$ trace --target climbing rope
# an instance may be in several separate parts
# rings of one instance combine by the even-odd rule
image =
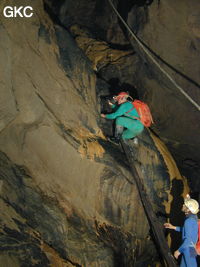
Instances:
[[[148,50],[138,38],[134,33],[129,26],[124,20],[119,13],[115,7],[112,1],[113,0],[108,0],[112,8],[121,21],[124,25],[131,35],[135,40],[142,48],[144,51],[158,68],[159,68],[161,72],[165,74],[167,77],[184,96],[200,111],[200,107],[198,103],[193,100],[176,82],[160,65],[154,58],[150,53]]]
[[[175,260],[171,253],[165,237],[163,229],[163,225],[160,223],[155,214],[149,197],[147,192],[146,192],[144,184],[137,170],[137,165],[139,169],[140,167],[140,163],[135,160],[133,155],[131,154],[135,152],[133,152],[129,145],[127,145],[122,139],[121,144],[123,149],[128,160],[132,175],[133,178],[137,187],[140,197],[145,212],[154,237],[154,241],[156,242],[159,253],[161,254],[164,260],[164,265],[170,267],[177,267],[176,261]]]

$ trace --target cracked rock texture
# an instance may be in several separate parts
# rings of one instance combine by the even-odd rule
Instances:
[[[0,64],[1,80],[0,170],[0,262],[2,267],[54,266],[58,267],[79,266],[142,266],[149,264],[153,265],[159,258],[151,237],[149,226],[138,192],[124,153],[121,149],[109,143],[103,135],[100,120],[100,106],[96,96],[96,76],[91,63],[72,37],[68,30],[54,23],[44,11],[43,1],[21,1],[21,4],[34,6],[34,16],[26,21],[17,17],[14,21],[1,17],[0,25],[0,52],[3,59]],[[161,223],[169,216],[173,217],[172,203],[177,187],[172,185],[177,179],[181,185],[180,198],[187,191],[187,187],[167,149],[156,137],[146,132],[141,138],[137,152],[137,160],[143,168],[140,176],[149,195],[154,209]],[[1,2],[0,9],[4,6],[5,2]],[[11,5],[15,2],[9,1]]]
[[[188,5],[188,1],[169,1],[151,1],[150,6],[140,6],[132,5],[131,10],[125,9],[127,21],[130,26],[137,35],[150,50],[154,52],[154,57],[160,65],[183,90],[200,106],[200,70],[199,37],[200,22],[199,18],[200,14],[200,2],[195,0],[192,5]],[[154,115],[155,125],[154,130],[162,139],[166,143],[175,159],[181,171],[188,179],[192,192],[199,195],[200,189],[200,168],[199,164],[200,158],[200,141],[199,137],[200,125],[200,111],[187,100],[179,91],[176,87],[160,70],[144,52],[134,41],[130,36],[131,42],[139,55],[135,75],[135,83],[137,87],[141,88],[140,94],[143,95],[150,106]]]
[[[87,28],[90,33],[90,37],[99,41],[107,42],[109,46],[127,52],[132,49],[134,53],[122,59],[122,64],[104,64],[106,60],[102,64],[97,59],[102,56],[103,52],[95,59],[101,64],[96,64],[93,54],[93,64],[97,67],[98,77],[109,83],[109,87],[104,93],[110,94],[115,93],[120,90],[128,90],[132,95],[138,97],[135,93],[135,87],[140,98],[144,100],[150,105],[153,115],[155,123],[154,130],[167,145],[175,159],[183,175],[187,177],[192,192],[198,199],[200,188],[200,168],[199,164],[200,158],[200,142],[199,138],[200,124],[199,111],[183,96],[172,82],[166,77],[137,44],[119,20],[111,8],[108,2],[99,0],[93,1],[77,1],[67,0],[63,1],[58,4],[50,0],[44,1],[56,18],[57,17],[61,24],[70,29],[70,27],[77,24],[83,28]],[[146,46],[160,65],[182,89],[200,105],[200,98],[199,91],[200,87],[199,72],[200,68],[199,51],[199,16],[200,4],[198,0],[194,0],[192,5],[189,5],[187,0],[180,1],[176,0],[158,1],[160,0],[139,0],[127,1],[116,0],[112,2],[133,31]],[[79,34],[76,39],[78,44],[80,40]],[[89,52],[89,45],[85,51]],[[129,41],[133,44],[131,48]],[[102,90],[101,85],[99,90]]]

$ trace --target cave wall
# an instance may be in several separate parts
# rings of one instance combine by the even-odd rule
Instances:
[[[122,262],[126,260],[130,261],[135,255],[129,252],[138,247],[136,240],[141,240],[139,255],[151,241],[145,241],[144,237],[148,235],[149,227],[146,219],[141,229],[140,223],[134,221],[136,206],[139,211],[138,216],[144,218],[144,211],[140,202],[136,201],[138,195],[135,184],[129,185],[126,178],[131,176],[127,166],[122,160],[116,161],[109,152],[102,159],[105,149],[98,142],[98,138],[104,138],[98,125],[99,114],[96,99],[95,83],[96,79],[92,66],[85,55],[77,46],[67,30],[53,25],[47,14],[45,14],[42,1],[36,1],[33,6],[35,13],[31,19],[27,20],[16,18],[14,22],[1,17],[1,52],[5,59],[6,65],[1,60],[1,83],[3,84],[1,94],[2,120],[0,138],[1,152],[1,244],[3,248],[1,259],[2,264],[12,264],[16,266],[49,266],[53,264],[57,266],[96,266],[113,266],[117,256],[121,254],[120,249],[128,251],[126,258],[120,257]],[[128,216],[123,216],[128,207]],[[138,237],[133,234],[138,232]],[[118,238],[114,239],[117,234]]]
[[[102,7],[96,0],[96,3],[102,11],[102,23],[98,24],[104,29],[104,35],[101,35],[102,31],[99,31],[98,39],[106,40],[110,45],[117,44],[109,37],[108,32],[115,34],[115,30],[120,27],[124,34],[124,38],[119,34],[117,40],[118,46],[122,45],[124,40],[130,40],[133,46],[133,54],[123,61],[118,69],[113,63],[98,70],[98,74],[110,84],[110,93],[117,93],[117,88],[120,90],[127,90],[137,97],[135,93],[135,88],[140,96],[139,97],[147,101],[151,108],[155,123],[153,129],[162,139],[166,143],[176,160],[182,172],[188,179],[192,193],[198,193],[200,189],[199,178],[199,161],[200,157],[199,140],[199,110],[189,102],[170,80],[166,76],[152,61],[149,57],[143,50],[134,40],[119,19],[117,23],[118,27],[110,22],[105,24],[114,16],[113,21],[116,21],[116,16],[113,11],[111,13],[107,13],[110,7],[108,2],[102,3]],[[200,88],[199,75],[199,2],[194,0],[193,5],[188,5],[187,1],[148,1],[130,1],[113,1],[116,7],[121,15],[144,44],[160,65],[183,90],[195,101],[199,104],[199,89]],[[92,23],[92,16],[85,17],[84,20],[78,17],[74,16],[74,23],[89,27]],[[86,4],[82,10],[90,8]],[[124,52],[128,50],[123,46]],[[132,65],[128,62],[135,62]],[[90,26],[90,30],[95,32]]]
[[[124,52],[132,49],[133,54],[117,66],[115,64],[101,65],[96,69],[98,73],[98,77],[103,78],[109,85],[108,93],[115,93],[121,90],[128,90],[134,97],[138,95],[150,105],[155,122],[153,129],[162,139],[168,146],[182,172],[188,179],[192,193],[198,193],[200,189],[199,178],[200,171],[199,162],[200,157],[199,140],[199,111],[180,92],[176,87],[151,60],[137,44],[114,13],[107,1],[84,2],[78,3],[70,1],[64,1],[58,7],[49,0],[45,2],[51,9],[54,15],[58,17],[61,24],[67,27],[77,24],[82,27],[87,28],[90,32],[90,37],[107,42],[109,46],[122,49]],[[186,1],[170,1],[150,0],[120,1],[112,1],[121,15],[149,50],[152,51],[155,58],[160,65],[183,90],[199,104],[199,90],[200,86],[199,75],[199,2],[196,0],[190,5]],[[128,45],[130,40],[132,44],[132,48]],[[79,14],[85,14],[83,17]]]
[[[79,47],[68,30],[59,24],[55,25],[44,9],[43,1],[25,1],[33,7],[35,12],[33,17],[26,20],[17,17],[14,21],[1,17],[0,29],[1,33],[0,52],[4,60],[0,62],[1,78],[1,114],[0,145],[1,149],[0,160],[1,164],[0,201],[1,216],[0,227],[0,241],[2,249],[0,257],[1,264],[16,266],[140,266],[149,263],[154,264],[159,259],[149,231],[149,225],[132,176],[123,151],[111,145],[105,138],[101,129],[99,101],[96,97],[96,76],[92,63]],[[183,180],[178,172],[168,172],[169,168],[162,153],[156,146],[156,141],[151,140],[149,145],[141,144],[139,152],[141,162],[145,167],[144,182],[153,203],[154,210],[161,214],[159,219],[162,223],[170,213],[170,204],[173,199],[170,196],[173,179]],[[172,156],[167,152],[169,162]],[[180,193],[181,197],[184,192],[184,188]],[[2,10],[5,3],[0,4]],[[9,2],[12,6],[14,1]]]
[[[187,1],[154,1],[150,5],[138,7],[134,5],[127,16],[127,21],[133,30],[149,49],[154,52],[154,57],[160,65],[183,90],[195,101],[199,104],[200,100],[199,90],[200,86],[199,73],[200,69],[199,60],[199,1],[194,1],[190,6]],[[136,43],[129,37],[138,54],[140,59],[137,64],[135,76],[135,82],[141,90],[141,94],[151,106],[155,122],[154,130],[163,140],[167,145],[174,156],[183,174],[188,178],[192,192],[197,194],[200,190],[199,177],[199,172],[200,146],[199,148],[200,115],[199,110],[189,102],[160,70]]]

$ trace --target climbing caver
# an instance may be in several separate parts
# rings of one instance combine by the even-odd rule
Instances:
[[[144,126],[149,127],[153,122],[151,114],[147,105],[139,100],[136,100],[132,102],[128,101],[129,94],[125,92],[121,92],[115,97],[118,107],[116,111],[110,114],[101,114],[101,117],[109,119],[116,119],[115,135],[113,139],[117,143],[119,143],[121,137],[124,140],[131,139],[140,134],[143,130]],[[185,213],[186,217],[183,227],[178,227],[173,225],[169,223],[164,224],[165,228],[173,229],[177,231],[182,232],[182,238],[183,242],[179,249],[175,251],[174,256],[177,259],[181,253],[182,254],[181,267],[197,267],[197,263],[196,258],[197,254],[200,255],[200,229],[198,232],[198,225],[197,214],[199,210],[199,205],[197,201],[193,199],[190,199],[189,194],[188,197],[184,200],[184,204],[182,210]],[[172,266],[175,266],[177,264],[170,259],[170,265],[172,262]],[[109,104],[115,109],[116,105],[113,105],[109,100]],[[123,131],[125,127],[127,130]],[[200,221],[199,223],[199,230],[200,228]],[[198,239],[198,234],[199,236],[199,242]]]
[[[121,92],[115,97],[114,98],[118,105],[112,104],[109,100],[109,104],[113,107],[111,108],[116,109],[116,111],[110,114],[101,114],[101,117],[108,119],[116,119],[116,124],[114,137],[111,137],[110,140],[115,142],[117,145],[119,142],[121,137],[124,140],[133,138],[140,134],[143,130],[144,129],[144,125],[148,127],[149,127],[152,122],[152,118],[149,110],[146,104],[138,100],[136,100],[133,102],[128,101],[128,98],[131,98],[127,92]],[[146,111],[141,113],[138,111],[142,111],[144,110]],[[137,143],[137,139],[135,139],[134,142]],[[148,120],[148,123],[145,122],[145,120]],[[144,115],[145,112],[145,117]],[[125,130],[123,129],[126,128]]]

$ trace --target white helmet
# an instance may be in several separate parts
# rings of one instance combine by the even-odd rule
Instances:
[[[184,200],[184,203],[187,208],[192,212],[190,213],[197,214],[199,211],[199,205],[197,201],[193,199],[192,200],[188,194]]]

